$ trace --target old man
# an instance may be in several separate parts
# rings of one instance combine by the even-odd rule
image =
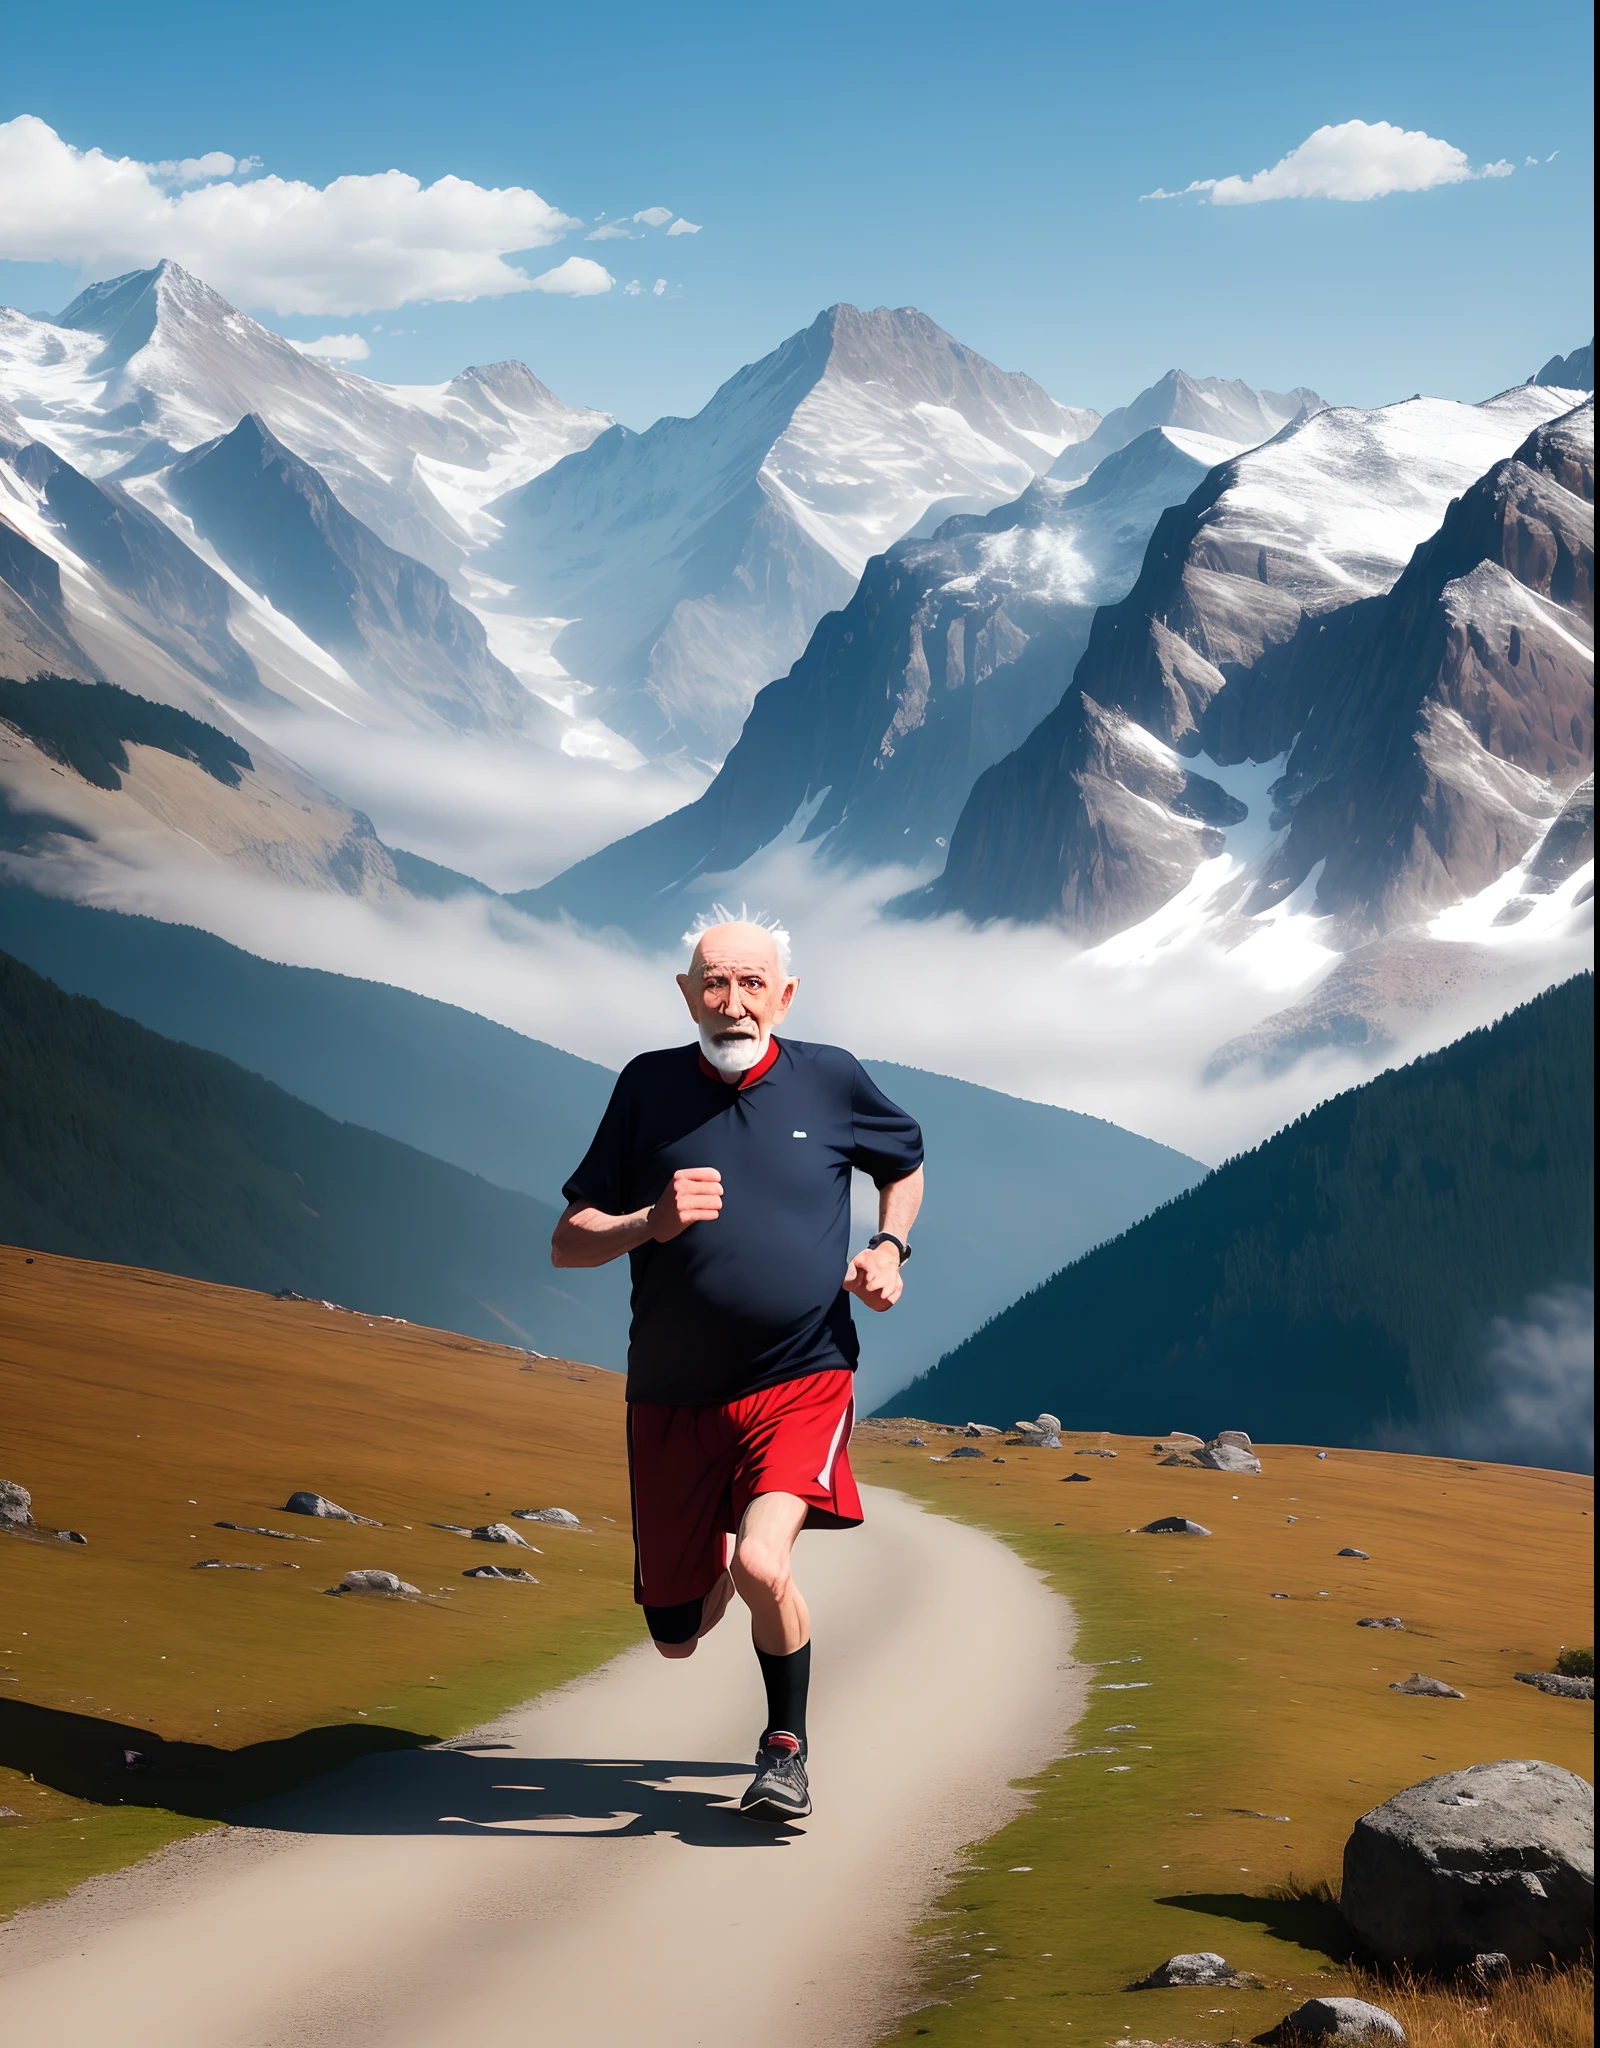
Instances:
[[[701,928],[679,985],[697,1030],[697,1043],[643,1054],[624,1068],[588,1153],[563,1190],[568,1202],[551,1241],[557,1267],[590,1267],[630,1255],[633,1309],[626,1390],[638,1601],[659,1652],[686,1658],[721,1617],[735,1589],[748,1606],[769,1712],[741,1809],[760,1818],[801,1819],[812,1811],[805,1759],[811,1620],[790,1568],[799,1531],[859,1527],[863,1512],[847,1458],[858,1347],[849,1296],[882,1313],[899,1299],[923,1182],[921,1131],[845,1050],[776,1036],[797,991],[786,931],[769,921],[736,919]],[[879,1231],[849,1256],[851,1170],[867,1172],[879,1190]]]

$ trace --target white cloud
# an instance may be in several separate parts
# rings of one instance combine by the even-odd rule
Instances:
[[[1514,166],[1503,160],[1474,168],[1462,150],[1421,130],[1404,130],[1390,123],[1354,120],[1320,128],[1277,163],[1247,178],[1236,175],[1196,180],[1175,193],[1160,188],[1142,197],[1162,200],[1197,194],[1213,205],[1244,205],[1274,200],[1317,198],[1361,202],[1398,192],[1424,191],[1477,178],[1510,176]]]
[[[176,160],[164,160],[150,166],[152,173],[163,182],[185,185],[204,182],[237,174],[244,175],[260,167],[260,160],[256,158],[237,159],[225,152],[215,151],[201,156]]]
[[[655,296],[659,296],[663,295],[667,288],[667,281],[663,278],[657,278],[652,289]]]
[[[611,290],[614,280],[604,266],[592,259],[574,256],[566,259],[558,266],[530,280],[524,288],[548,293],[578,297],[595,295]]]
[[[348,362],[367,360],[371,353],[369,344],[362,336],[351,334],[328,334],[304,341],[291,339],[291,345],[303,355],[322,360]]]
[[[590,231],[584,239],[591,241],[599,241],[619,239],[639,239],[627,224],[615,221],[603,222]]]
[[[644,288],[639,280],[633,278],[623,288],[626,295],[635,296],[639,295],[643,292]]]
[[[634,222],[653,227],[659,227],[671,220],[673,216],[672,209],[658,206],[654,206],[635,213],[633,217]]]
[[[535,278],[507,257],[556,242],[580,224],[526,188],[489,189],[448,175],[427,186],[399,170],[341,177],[324,187],[274,176],[242,178],[254,161],[233,162],[231,177],[167,189],[221,156],[156,165],[73,147],[38,117],[23,115],[0,124],[0,259],[73,263],[98,277],[172,257],[237,302],[286,314],[346,316],[428,300],[464,301],[531,290],[585,294],[608,289],[610,280],[597,263],[575,273],[569,263]]]
[[[702,224],[692,223],[681,217],[674,221],[667,231],[669,238],[684,235],[690,235],[697,234],[702,231]]]

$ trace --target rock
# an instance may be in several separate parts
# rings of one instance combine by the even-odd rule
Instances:
[[[421,1589],[402,1580],[395,1573],[378,1569],[356,1569],[346,1572],[338,1587],[330,1590],[336,1593],[354,1593],[419,1598]]]
[[[1551,1695],[1592,1701],[1594,1697],[1594,1681],[1592,1677],[1574,1677],[1555,1672],[1513,1673],[1516,1680],[1535,1687],[1541,1691]]]
[[[1367,1560],[1370,1554],[1360,1549],[1348,1546],[1340,1549],[1336,1554],[1340,1557],[1352,1558],[1360,1560]]]
[[[1325,1451],[1318,1451],[1315,1456],[1321,1461],[1325,1461],[1329,1454]]]
[[[466,1569],[461,1576],[473,1579],[487,1579],[534,1584],[540,1583],[533,1575],[520,1568],[485,1565]]]
[[[198,1561],[190,1568],[200,1570],[240,1570],[252,1572],[264,1572],[267,1568],[262,1564],[229,1562],[214,1558]]]
[[[532,1548],[520,1534],[501,1521],[473,1528],[470,1533],[474,1540]]]
[[[1078,1448],[1074,1455],[1113,1459],[1119,1455],[1115,1450],[1097,1447]]]
[[[1363,1617],[1357,1623],[1358,1627],[1398,1631],[1403,1631],[1405,1626],[1402,1619],[1397,1616],[1385,1616],[1381,1617]]]
[[[1211,1442],[1212,1446],[1222,1445],[1248,1452],[1253,1450],[1252,1440],[1246,1432],[1235,1430],[1219,1431]]]
[[[1235,1474],[1259,1474],[1262,1468],[1260,1461],[1252,1452],[1235,1444],[1225,1442],[1219,1439],[1194,1454],[1195,1461],[1206,1469]]]
[[[87,1537],[81,1533],[71,1529],[59,1529],[53,1532],[57,1539],[69,1543],[86,1546],[88,1542]]]
[[[537,1509],[526,1509],[513,1511],[513,1518],[547,1524],[574,1527],[580,1526],[579,1517],[567,1509],[552,1507]]]
[[[291,1494],[283,1511],[366,1526],[381,1527],[381,1522],[353,1513],[320,1495],[309,1491],[298,1491]]]
[[[1205,1469],[1199,1453],[1184,1450],[1170,1452],[1160,1458],[1159,1463],[1164,1467],[1186,1467],[1190,1469]]]
[[[956,1448],[949,1453],[950,1459],[965,1458],[983,1458],[986,1454],[972,1445],[964,1445]]]
[[[1593,1938],[1593,1788],[1574,1773],[1540,1760],[1504,1760],[1437,1775],[1399,1793],[1358,1820],[1344,1850],[1341,1909],[1356,1937],[1379,1957],[1419,1969],[1456,1968],[1483,1953],[1503,1953],[1515,1967],[1578,1958]]]
[[[297,1541],[315,1543],[321,1540],[287,1532],[280,1532],[264,1526],[241,1525],[228,1521],[218,1521],[212,1526],[235,1533],[247,1533],[279,1540]]]
[[[1177,1448],[1199,1449],[1203,1446],[1204,1440],[1187,1432],[1171,1432],[1161,1443],[1157,1444],[1156,1449]]]
[[[1266,2034],[1255,2037],[1257,2042],[1290,2044],[1313,2041],[1357,2043],[1404,2042],[1408,2038],[1399,2020],[1386,2010],[1361,1999],[1345,1997],[1317,1997],[1305,2002]]]
[[[1045,1433],[1059,1435],[1062,1427],[1062,1423],[1060,1418],[1051,1414],[1042,1412],[1036,1419],[1036,1426]]]
[[[1178,1986],[1234,1986],[1248,1981],[1232,1968],[1221,1955],[1213,1952],[1177,1954],[1161,1964],[1146,1977],[1133,1984],[1130,1989],[1148,1989]]]
[[[1470,1968],[1472,1973],[1481,1983],[1495,1982],[1510,1975],[1510,1959],[1503,1951],[1489,1951],[1474,1956]]]
[[[1404,1694],[1440,1698],[1465,1698],[1464,1694],[1441,1680],[1414,1671],[1405,1681],[1392,1682],[1389,1689]]]
[[[31,1525],[31,1492],[18,1482],[0,1480],[0,1526],[25,1527]]]
[[[1090,1483],[1091,1475],[1079,1472],[1074,1472],[1067,1475],[1061,1483]]]
[[[906,1440],[906,1447],[922,1448],[926,1448],[925,1440],[918,1436],[914,1435]]]
[[[970,1437],[998,1436],[1005,1432],[995,1426],[980,1424],[970,1420],[964,1427],[963,1434]]]
[[[1213,1533],[1198,1523],[1180,1516],[1166,1516],[1142,1527],[1137,1533],[1169,1533],[1208,1537]]]

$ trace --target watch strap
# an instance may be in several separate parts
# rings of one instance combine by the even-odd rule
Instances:
[[[903,1266],[911,1258],[911,1246],[891,1233],[879,1232],[869,1239],[867,1249],[874,1249],[883,1244],[887,1243],[895,1246],[899,1255],[900,1262]]]

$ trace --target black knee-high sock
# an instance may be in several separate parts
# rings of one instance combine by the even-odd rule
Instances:
[[[785,1654],[768,1653],[755,1646],[767,1694],[768,1722],[763,1737],[776,1731],[784,1731],[793,1735],[804,1745],[806,1738],[806,1712],[810,1667],[811,1647],[809,1642],[793,1652]]]

